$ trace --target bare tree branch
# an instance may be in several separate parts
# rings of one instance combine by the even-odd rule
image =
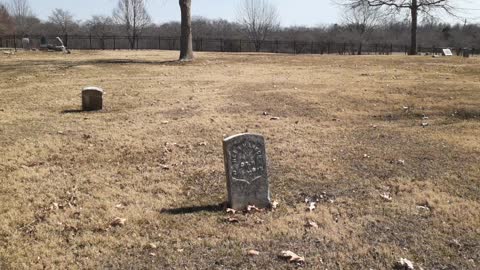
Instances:
[[[279,15],[277,9],[267,0],[243,0],[237,11],[237,22],[242,25],[249,38],[254,44],[256,51],[260,51],[264,41],[271,33],[279,28]]]
[[[117,8],[113,11],[113,17],[116,22],[124,27],[124,30],[128,37],[130,44],[131,49],[134,49],[136,40],[146,27],[151,24],[151,18],[146,9],[146,5],[145,0],[119,0]]]
[[[418,19],[419,13],[430,14],[432,10],[437,9],[442,10],[450,15],[454,14],[454,9],[450,2],[453,0],[344,0],[340,3],[352,9],[355,9],[365,5],[372,7],[377,7],[384,10],[386,12],[391,11],[399,12],[404,9],[410,11],[411,19],[411,36],[410,55],[417,55],[417,37]]]
[[[62,35],[64,35],[68,34],[71,27],[71,26],[75,24],[74,18],[72,14],[68,11],[61,9],[55,9],[49,17],[49,21],[60,29]]]

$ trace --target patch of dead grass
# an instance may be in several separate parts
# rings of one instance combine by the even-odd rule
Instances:
[[[306,269],[388,269],[402,256],[427,269],[477,269],[480,262],[477,251],[480,247],[480,185],[478,119],[480,84],[478,59],[389,56],[309,56],[199,53],[196,62],[178,65],[169,61],[177,56],[174,52],[142,51],[82,52],[71,54],[19,53],[0,61],[0,146],[0,269],[68,268],[73,269],[113,268],[185,269],[291,269],[295,267],[276,257],[281,250],[290,250],[306,258]],[[228,223],[220,206],[226,195],[221,141],[223,137],[247,131],[266,136],[272,194],[281,204],[275,212],[238,215],[239,223]],[[107,91],[104,112],[80,113],[80,90],[86,85],[99,85]],[[306,212],[304,198],[328,194],[313,212]],[[125,226],[111,227],[114,218],[126,218]],[[319,228],[305,228],[306,221],[315,221]],[[246,254],[249,249],[259,250],[260,255],[251,257]],[[391,202],[381,198],[385,192],[392,197]],[[419,126],[426,121],[430,126]],[[432,209],[417,208],[426,205]]]

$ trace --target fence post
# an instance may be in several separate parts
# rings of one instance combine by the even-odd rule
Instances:
[[[393,45],[391,42],[390,49],[390,55],[393,55]]]
[[[116,37],[114,34],[113,39],[114,48],[112,49],[116,50]]]
[[[140,49],[139,48],[138,43],[139,45],[139,39],[137,36],[136,41],[136,50]]]
[[[92,49],[92,36],[90,33],[89,38],[89,45],[91,51]]]
[[[241,39],[239,40],[240,44],[240,52],[243,52],[242,44],[242,40]]]
[[[296,42],[294,39],[293,44],[294,54],[297,54]]]

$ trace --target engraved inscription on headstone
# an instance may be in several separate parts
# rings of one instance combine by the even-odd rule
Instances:
[[[82,90],[82,110],[87,111],[89,111],[102,110],[103,106],[103,97],[104,91],[101,89],[97,87],[87,87]]]
[[[260,208],[266,208],[270,206],[270,195],[267,171],[265,144],[263,136],[252,134],[240,134],[224,139],[223,144],[225,163],[225,167],[227,179],[228,201],[230,207],[234,209],[244,209],[250,205],[254,205]]]

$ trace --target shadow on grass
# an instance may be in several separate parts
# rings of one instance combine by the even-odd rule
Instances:
[[[61,111],[61,114],[69,114],[86,113],[103,113],[107,111],[105,109],[99,110],[91,110],[73,109],[68,109],[70,110],[65,110]]]
[[[84,112],[84,110],[78,109],[71,109],[69,110],[64,110],[60,113],[63,114],[67,114],[80,113]]]
[[[136,59],[100,59],[102,60],[97,60],[81,62],[83,64],[140,64],[161,65],[182,65],[185,63],[177,60],[159,61],[151,61]]]
[[[185,214],[189,214],[203,212],[219,212],[223,211],[224,207],[224,203],[219,204],[211,205],[198,206],[184,207],[168,209],[162,209],[160,212],[163,214],[178,215]]]
[[[480,121],[480,110],[461,108],[463,109],[458,109],[454,111],[451,115],[452,116],[459,119],[466,120],[470,120],[474,119],[475,120],[479,119]]]
[[[101,59],[82,61],[73,61],[67,62],[54,59],[55,60],[37,61],[33,61],[23,62],[16,64],[14,68],[22,68],[35,66],[58,65],[60,69],[66,69],[80,66],[89,65],[100,65],[104,64],[113,65],[125,65],[134,64],[153,65],[157,65],[178,66],[182,66],[197,62],[187,61],[172,60],[162,61],[152,61],[137,59]],[[11,71],[13,67],[9,66],[2,66],[0,63],[0,71]]]

